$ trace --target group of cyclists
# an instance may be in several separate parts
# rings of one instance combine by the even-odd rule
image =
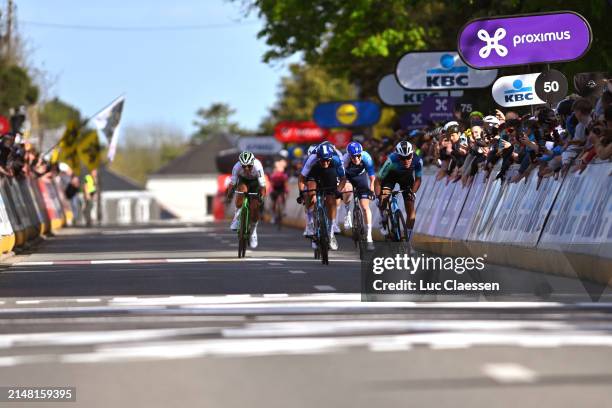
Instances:
[[[304,164],[298,178],[297,185],[299,192],[297,201],[304,206],[306,226],[303,235],[310,238],[314,233],[313,213],[317,191],[323,196],[329,224],[329,249],[337,251],[338,245],[335,235],[341,232],[336,220],[338,207],[344,203],[346,210],[344,225],[346,229],[351,228],[351,200],[355,194],[364,217],[367,248],[373,250],[371,200],[376,200],[381,217],[379,226],[382,234],[387,235],[386,207],[392,190],[398,185],[403,197],[406,211],[407,236],[405,240],[410,240],[416,215],[414,205],[415,195],[421,185],[422,163],[421,158],[416,154],[414,146],[409,141],[401,140],[376,173],[372,158],[359,142],[354,141],[349,143],[344,154],[328,141],[310,146],[304,159]],[[266,179],[262,163],[251,152],[245,151],[240,153],[238,162],[234,165],[228,189],[228,200],[235,191],[243,193],[237,194],[234,201],[236,208],[230,227],[234,231],[239,229],[240,214],[243,204],[244,193],[258,193],[257,200],[250,201],[251,220],[249,246],[254,249],[258,246],[257,230],[266,191]],[[271,191],[274,207],[283,204],[287,191],[287,173],[276,167],[270,178],[272,187]]]

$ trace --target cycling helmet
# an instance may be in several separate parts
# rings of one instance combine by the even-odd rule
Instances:
[[[312,144],[314,145],[309,146],[308,150],[307,151],[307,155],[309,156],[314,153],[316,152],[317,146],[317,145]]]
[[[405,157],[409,156],[413,153],[413,149],[412,144],[406,141],[401,141],[396,145],[395,149],[395,153],[396,153],[400,156]]]
[[[248,151],[243,151],[239,156],[239,160],[242,166],[253,165],[254,161],[255,163],[255,158],[254,154]]]
[[[350,142],[348,145],[347,150],[350,156],[354,156],[359,155],[362,153],[363,149],[362,145],[358,142]]]
[[[334,152],[332,148],[327,144],[322,144],[318,147],[317,152],[317,157],[321,160],[330,160],[333,156]]]

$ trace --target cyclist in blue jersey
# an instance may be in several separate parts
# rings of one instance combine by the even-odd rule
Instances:
[[[337,210],[336,199],[339,195],[338,191],[343,189],[346,182],[345,172],[341,160],[335,153],[333,148],[327,145],[320,145],[317,149],[316,156],[309,157],[298,178],[298,186],[300,194],[298,200],[303,200],[304,193],[304,189],[313,190],[317,188],[324,190],[326,208],[328,217],[330,221],[330,247],[333,251],[338,249],[334,228]],[[315,191],[306,192],[307,225],[305,235],[309,236],[314,234],[313,227],[313,215]]]
[[[364,219],[367,233],[367,241],[369,249],[373,246],[372,231],[372,216],[369,204],[373,196],[375,177],[374,163],[370,155],[365,151],[360,143],[356,142],[351,142],[347,147],[347,153],[345,153],[342,159],[347,179],[352,185],[352,194],[356,194],[359,198],[359,203],[364,215]],[[345,229],[351,229],[352,217],[350,209],[351,192],[343,194],[346,211],[344,222]]]
[[[384,227],[386,220],[383,219],[384,215],[383,209],[387,207],[387,203],[390,198],[389,194],[380,195],[384,191],[390,192],[397,183],[402,191],[407,218],[406,222],[408,235],[407,239],[410,240],[416,216],[414,205],[415,195],[419,188],[421,183],[422,169],[422,162],[419,156],[415,155],[413,147],[411,143],[407,141],[400,141],[396,146],[394,152],[390,154],[386,161],[380,169],[375,182],[375,190],[376,194],[379,198],[379,209],[381,216],[381,233],[386,236],[387,232]]]

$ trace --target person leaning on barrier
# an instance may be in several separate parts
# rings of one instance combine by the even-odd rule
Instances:
[[[14,134],[10,133],[5,133],[2,137],[0,145],[0,174],[1,174],[7,177],[13,177],[12,168],[9,164],[9,158],[13,150],[13,146],[15,138]]]
[[[593,109],[593,106],[590,101],[584,98],[581,98],[576,100],[572,106],[572,110],[576,123],[573,135],[567,142],[562,157],[563,165],[562,174],[566,175],[574,161],[583,149],[587,141],[586,129],[591,120],[591,113]]]

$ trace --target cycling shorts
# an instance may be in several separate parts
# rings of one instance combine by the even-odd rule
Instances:
[[[238,179],[238,186],[242,184],[246,185],[249,193],[258,193],[260,192],[260,188],[259,181],[256,179],[249,179],[239,176]]]
[[[353,187],[353,194],[357,195],[360,198],[368,198],[372,195],[372,191],[370,189],[370,180],[368,174],[364,172],[360,174],[347,179]]]
[[[324,168],[317,163],[312,168],[306,177],[307,181],[315,181],[318,188],[323,189],[326,195],[336,195],[338,182],[337,172],[335,168],[331,166]]]
[[[406,203],[409,199],[410,194],[409,192],[412,188],[415,180],[413,172],[402,172],[390,171],[385,179],[381,180],[381,187],[384,189],[388,189],[393,190],[396,184],[399,184],[399,188],[404,191],[402,195]]]

